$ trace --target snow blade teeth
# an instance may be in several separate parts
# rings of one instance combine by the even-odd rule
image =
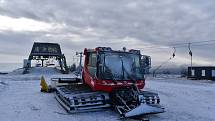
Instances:
[[[142,104],[137,107],[126,113],[125,112],[125,117],[129,118],[130,117],[134,117],[143,115],[150,114],[163,113],[164,111],[164,109],[160,107],[151,106],[146,104]]]

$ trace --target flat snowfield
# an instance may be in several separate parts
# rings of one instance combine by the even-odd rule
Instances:
[[[97,112],[93,112],[74,114],[67,114],[65,110],[61,107],[54,97],[53,93],[40,93],[40,78],[43,74],[48,81],[53,76],[66,76],[60,74],[56,70],[49,68],[43,69],[39,68],[37,69],[33,69],[30,74],[22,75],[21,70],[17,70],[7,75],[0,75],[0,120],[3,121],[111,121],[120,120],[119,115],[115,112],[110,110],[106,110]],[[188,80],[180,78],[147,78],[146,86],[145,90],[150,90],[158,93],[161,99],[161,103],[166,109],[165,113],[147,116],[151,121],[215,121],[215,84],[211,81],[196,81]],[[129,121],[132,119],[126,119]],[[73,76],[71,75],[65,75],[68,76]]]
[[[215,121],[215,81],[199,80],[188,80],[185,78],[160,78],[162,79],[149,78],[146,83],[146,90],[151,90],[158,93],[161,99],[161,104],[165,107],[166,111],[166,112],[161,114],[150,116],[151,121]]]

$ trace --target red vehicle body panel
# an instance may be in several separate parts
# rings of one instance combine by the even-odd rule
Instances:
[[[85,49],[85,58],[84,67],[82,72],[84,83],[90,86],[93,91],[99,91],[112,92],[113,89],[122,87],[131,86],[133,84],[131,80],[122,80],[116,82],[118,83],[113,83],[113,81],[111,80],[101,80],[95,77],[92,77],[89,73],[87,66],[88,61],[87,56],[87,49]],[[138,80],[137,79],[136,84],[139,89],[143,89],[145,85],[145,80]],[[95,52],[94,53],[98,50],[96,49],[92,49],[90,50]]]
[[[99,91],[112,92],[113,89],[123,87],[130,86],[132,85],[132,81],[128,80],[122,81],[124,80],[117,81],[116,85],[115,83],[112,82],[114,81],[108,80],[100,80],[96,78],[92,78],[88,72],[86,71],[88,70],[84,70],[83,73],[83,77],[86,84],[90,86],[93,91]],[[143,89],[145,85],[145,80],[137,80],[136,84],[139,89]]]

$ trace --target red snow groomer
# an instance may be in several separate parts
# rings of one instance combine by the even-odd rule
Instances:
[[[82,70],[82,79],[78,78],[53,78],[52,80],[55,84],[55,90],[56,98],[60,103],[68,112],[72,113],[90,111],[94,111],[96,110],[113,107],[122,117],[133,117],[148,114],[162,113],[165,109],[160,106],[160,99],[158,94],[151,92],[143,90],[145,85],[145,80],[144,76],[146,61],[142,58],[146,57],[142,55],[139,50],[133,50],[126,51],[126,49],[119,51],[113,50],[109,47],[98,47],[94,49],[85,49],[84,52],[85,59],[84,62],[84,66]]]

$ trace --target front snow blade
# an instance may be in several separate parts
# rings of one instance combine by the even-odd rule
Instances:
[[[129,118],[130,117],[134,117],[143,115],[150,114],[163,113],[164,111],[164,109],[160,107],[151,106],[146,104],[142,104],[137,107],[126,113],[125,112],[125,117]]]

